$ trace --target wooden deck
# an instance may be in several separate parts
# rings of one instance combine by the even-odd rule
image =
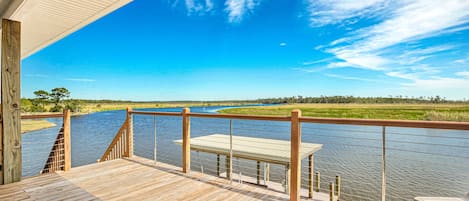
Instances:
[[[21,182],[0,186],[0,200],[288,200],[289,196],[281,192],[255,185],[235,183],[231,184],[226,179],[194,172],[183,174],[181,168],[161,163],[155,165],[154,161],[139,157],[120,159],[73,168],[69,171],[54,173],[23,179]]]

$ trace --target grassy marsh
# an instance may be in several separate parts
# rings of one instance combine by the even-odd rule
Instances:
[[[257,107],[235,108],[225,109],[218,112],[222,113],[239,114],[264,115],[289,115],[293,109],[300,109],[303,116],[318,117],[341,118],[384,119],[415,120],[446,121],[469,121],[469,104],[290,104],[286,105],[264,106]]]

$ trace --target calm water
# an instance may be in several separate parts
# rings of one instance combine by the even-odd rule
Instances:
[[[469,192],[469,132],[428,129],[386,128],[387,200],[411,200],[416,196],[463,196],[465,192]],[[312,124],[303,124],[302,141],[323,144],[323,148],[315,156],[315,170],[321,173],[321,191],[327,192],[329,182],[333,182],[336,174],[342,177],[342,197],[346,200],[379,200],[381,193],[382,127]],[[125,118],[125,111],[111,111],[91,114],[72,118],[72,167],[94,163],[103,153],[115,135]],[[181,166],[181,148],[172,141],[181,138],[181,117],[159,117],[134,115],[134,141],[135,155],[154,159],[154,123],[156,119],[157,137],[157,160],[163,162]],[[23,176],[37,175],[43,166],[59,127],[23,134]],[[280,122],[233,120],[233,135],[290,140],[290,126],[288,122]],[[191,138],[215,133],[229,134],[229,120],[218,119],[191,118]],[[209,174],[215,174],[216,155],[192,152],[192,168],[196,171],[203,171]],[[234,177],[239,174],[255,176],[256,162],[233,159]],[[271,181],[283,182],[284,167],[271,165]],[[191,112],[213,113],[222,107],[192,107]],[[150,111],[159,111],[180,112],[182,108],[161,108],[157,109],[144,109]],[[303,179],[307,177],[307,161],[303,161]],[[58,125],[62,124],[61,119],[48,119]]]

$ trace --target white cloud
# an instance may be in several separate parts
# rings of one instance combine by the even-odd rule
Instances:
[[[185,5],[189,15],[193,14],[197,14],[202,15],[208,12],[211,12],[214,7],[213,1],[211,0],[185,0]]]
[[[382,82],[379,80],[371,79],[359,77],[346,76],[335,74],[325,73],[327,74],[323,74],[329,77],[337,78],[341,79],[352,80],[362,81],[371,82]]]
[[[336,39],[327,45],[321,45],[319,49],[332,54],[339,60],[328,64],[328,68],[340,68],[347,67],[365,69],[384,72],[388,76],[406,80],[402,85],[408,88],[436,87],[440,88],[460,86],[464,84],[469,88],[468,80],[449,76],[451,75],[441,76],[441,71],[437,67],[425,64],[428,58],[439,56],[462,47],[448,44],[444,41],[429,47],[422,48],[420,44],[421,40],[469,29],[467,25],[469,21],[469,0],[454,0],[450,1],[440,0],[429,1],[425,0],[410,1],[402,0],[390,2],[378,0],[374,1],[355,1],[339,0],[335,1],[311,0],[309,4],[310,20],[313,26],[320,26],[346,23],[350,24],[350,19],[361,19],[369,16],[380,16],[378,22],[367,27],[351,31],[343,37]],[[458,76],[466,76],[466,72],[459,72]],[[455,60],[454,63],[462,63],[466,60]],[[387,15],[381,15],[385,10]],[[384,9],[383,5],[388,5]]]
[[[343,23],[352,24],[357,21],[351,18],[360,18],[365,16],[369,16],[370,14],[374,14],[383,9],[387,4],[385,0],[362,0],[358,1],[344,0],[308,0],[308,11],[309,13],[311,26],[318,27],[330,24],[336,24]]]
[[[255,8],[256,7],[260,4],[260,0],[226,0],[225,5],[226,6],[225,11],[227,12],[228,16],[228,21],[231,23],[237,23],[241,22],[246,14],[252,13]]]
[[[326,58],[317,60],[309,61],[302,62],[302,65],[310,65],[322,63],[328,62],[334,59],[333,57],[330,57]]]
[[[397,9],[392,13],[392,17],[376,25],[363,29],[359,31],[359,36],[364,39],[352,45],[353,49],[357,50],[361,52],[368,51],[374,51],[404,42],[425,38],[440,31],[466,23],[468,21],[469,13],[469,1],[435,1],[419,0],[421,1],[413,1]]]
[[[48,75],[40,74],[24,74],[24,76],[29,77],[45,78],[46,78],[50,77]]]
[[[85,78],[65,78],[64,80],[70,81],[83,82],[94,82],[97,80]]]
[[[296,70],[301,71],[307,73],[313,73],[322,71],[326,69],[327,68],[322,67],[308,68],[301,67],[297,68],[293,68],[293,70]]]
[[[459,76],[469,78],[469,71],[463,71],[455,73],[458,77]]]
[[[411,83],[407,83],[401,84],[407,88],[411,88],[425,90],[447,89],[464,89],[469,90],[469,79],[452,78],[448,78],[436,77],[432,79],[416,79]]]
[[[330,67],[352,67],[366,69],[376,70],[380,70],[384,69],[384,65],[388,63],[387,59],[370,53],[366,53],[356,52],[352,50],[339,50],[335,52],[336,57],[344,61],[342,62],[332,63],[331,62]]]
[[[457,59],[453,61],[453,63],[458,64],[465,64],[469,63],[469,52],[466,57],[466,58]]]
[[[399,52],[399,56],[397,57],[398,61],[401,65],[412,65],[418,63],[431,57],[435,56],[436,53],[439,53],[453,49],[456,46],[450,45],[436,45],[436,46],[424,48],[417,48],[410,50],[405,50],[401,53],[402,52]]]
[[[287,43],[283,42],[279,44],[281,47],[287,46]]]

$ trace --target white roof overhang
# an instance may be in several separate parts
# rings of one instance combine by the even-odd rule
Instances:
[[[24,58],[61,39],[100,18],[125,5],[133,0],[0,0],[0,15],[2,18],[9,19],[21,22],[21,58]]]

